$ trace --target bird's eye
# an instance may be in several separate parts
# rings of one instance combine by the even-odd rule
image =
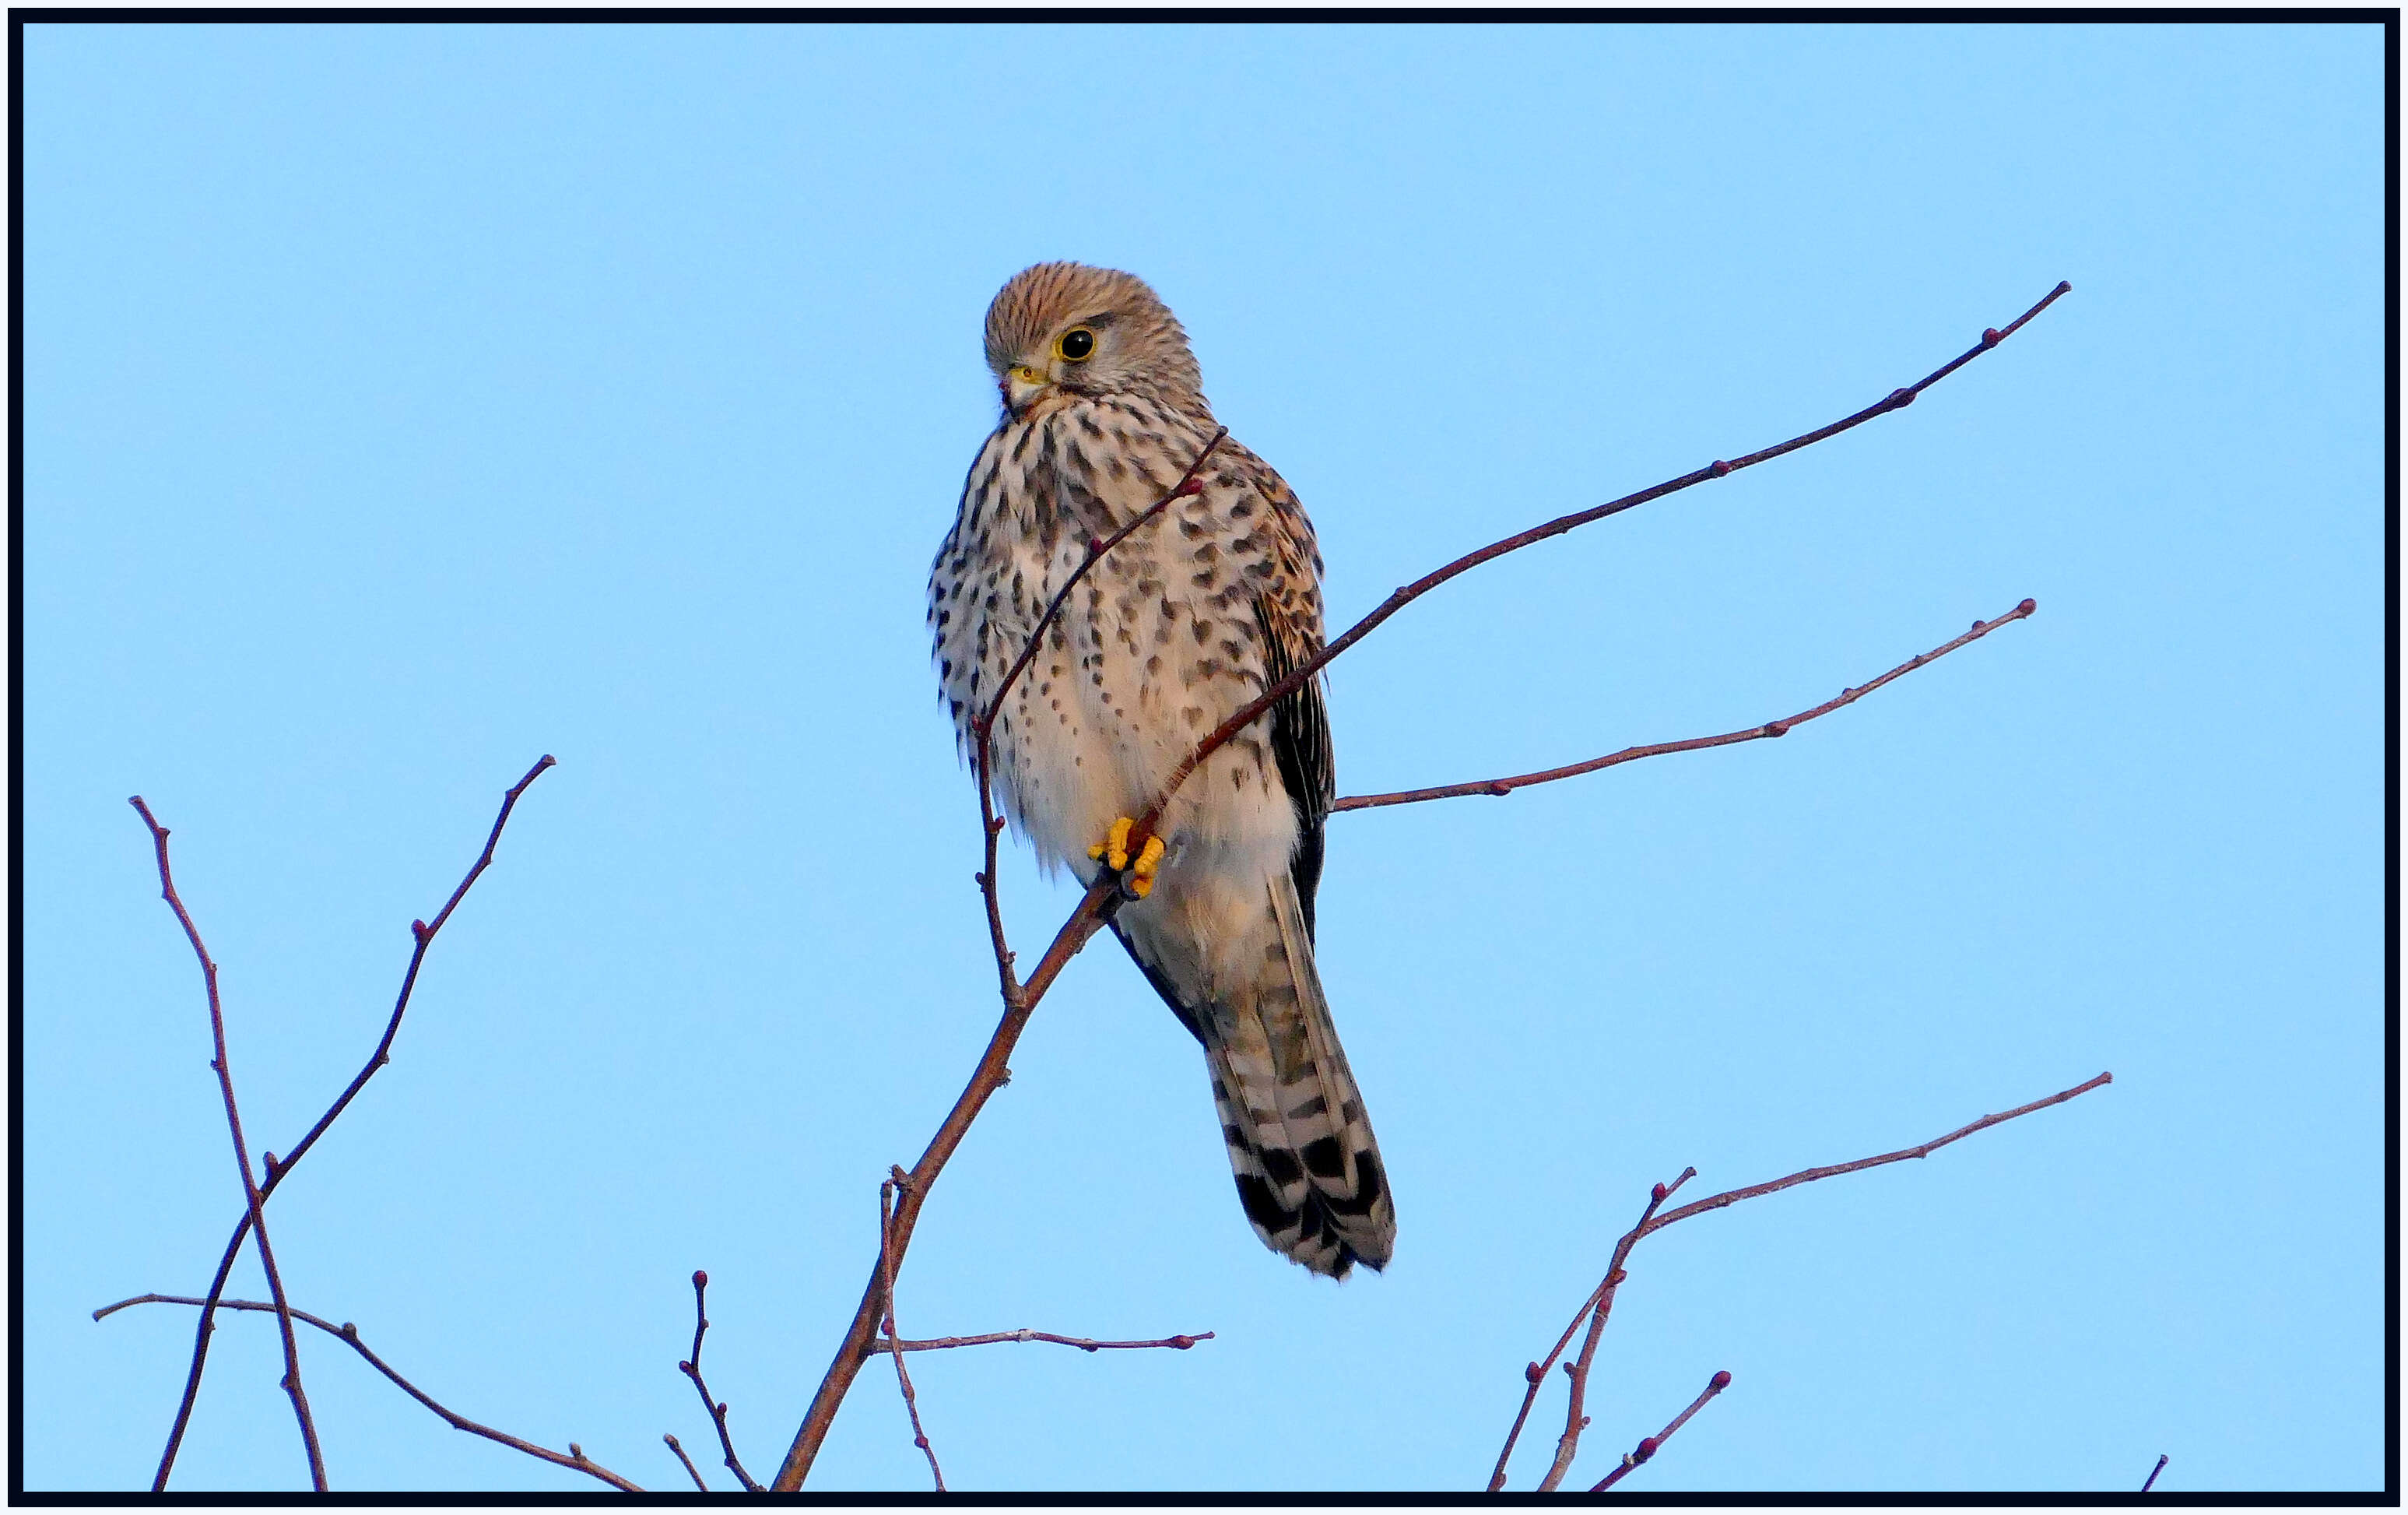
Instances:
[[[1063,359],[1075,362],[1084,360],[1091,356],[1095,349],[1095,336],[1092,330],[1082,326],[1072,328],[1062,335],[1055,344],[1056,353]]]

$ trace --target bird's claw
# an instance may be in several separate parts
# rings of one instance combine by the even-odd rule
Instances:
[[[1165,847],[1159,836],[1148,836],[1132,858],[1129,849],[1130,834],[1136,823],[1125,815],[1114,820],[1105,841],[1088,849],[1089,858],[1103,861],[1115,872],[1123,874],[1121,886],[1130,898],[1142,900],[1150,894]]]

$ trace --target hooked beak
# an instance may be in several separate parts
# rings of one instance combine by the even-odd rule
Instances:
[[[1052,382],[1048,374],[1031,366],[1024,364],[1008,368],[998,384],[1002,398],[1007,408],[1016,413],[1024,410],[1050,386]]]

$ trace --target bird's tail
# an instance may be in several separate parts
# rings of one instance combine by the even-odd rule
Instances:
[[[1264,929],[1257,932],[1260,970],[1240,984],[1224,984],[1197,1019],[1210,1070],[1212,1091],[1243,1208],[1264,1244],[1317,1273],[1342,1278],[1356,1260],[1376,1270],[1389,1262],[1395,1237],[1395,1215],[1384,1166],[1322,990],[1295,883],[1283,871],[1268,878]]]

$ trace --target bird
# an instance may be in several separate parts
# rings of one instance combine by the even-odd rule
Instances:
[[[1312,524],[1281,475],[1218,426],[1183,327],[1153,289],[1136,275],[1070,261],[1031,266],[1006,281],[985,313],[983,351],[1001,412],[968,471],[953,524],[931,567],[928,618],[941,694],[966,761],[978,763],[977,726],[1055,595],[1097,544],[1165,499],[1196,469],[1187,489],[1094,563],[992,717],[990,779],[1005,814],[1048,871],[1066,869],[1089,887],[1109,871],[1122,888],[1111,929],[1150,984],[1201,1047],[1241,1207],[1264,1245],[1318,1275],[1343,1279],[1356,1262],[1376,1272],[1390,1262],[1397,1225],[1387,1172],[1326,1001],[1315,960],[1315,905],[1336,781],[1324,692],[1317,679],[1280,700],[1197,768],[1167,804],[1151,839],[1130,830],[1203,737],[1323,648],[1322,560]]]

